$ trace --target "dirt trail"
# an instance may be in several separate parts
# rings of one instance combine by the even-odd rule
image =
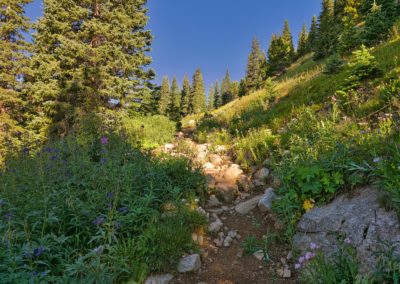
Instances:
[[[190,130],[179,134],[175,145],[166,145],[165,150],[174,155],[181,155],[183,150],[183,154],[190,157],[196,164],[202,167],[208,181],[210,199],[204,206],[204,212],[209,218],[211,232],[207,232],[201,236],[194,234],[193,238],[198,241],[201,248],[201,256],[202,264],[200,269],[195,272],[179,274],[169,283],[220,284],[248,284],[279,283],[295,283],[297,276],[290,262],[290,248],[278,239],[268,246],[269,261],[260,260],[252,254],[246,254],[243,248],[243,242],[250,237],[255,237],[260,241],[266,234],[271,235],[277,232],[277,225],[268,211],[262,212],[254,203],[248,213],[238,213],[237,206],[249,200],[254,199],[258,200],[266,188],[270,188],[270,181],[265,177],[265,169],[246,174],[238,165],[234,164],[223,147],[217,148],[202,144],[198,144],[192,140]],[[259,172],[264,173],[261,177]]]

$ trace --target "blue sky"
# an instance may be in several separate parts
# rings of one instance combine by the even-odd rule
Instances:
[[[156,83],[160,82],[163,75],[174,76],[181,82],[185,73],[191,77],[197,67],[201,67],[207,88],[218,79],[224,76],[226,69],[230,70],[232,79],[238,80],[244,76],[252,38],[257,37],[260,41],[263,49],[266,50],[272,33],[277,33],[281,31],[284,20],[288,19],[296,43],[298,34],[304,21],[309,26],[312,15],[319,15],[321,0],[149,0],[148,4],[150,20],[148,27],[152,32],[155,38],[152,46],[153,67],[157,74]],[[34,20],[42,14],[41,0],[35,0],[27,8],[27,15]]]

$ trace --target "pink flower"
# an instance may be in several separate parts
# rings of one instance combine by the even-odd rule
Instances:
[[[101,144],[103,145],[107,145],[109,142],[108,138],[104,136],[102,137],[101,138]]]
[[[334,96],[332,96],[332,101],[335,102],[337,101],[337,98]]]

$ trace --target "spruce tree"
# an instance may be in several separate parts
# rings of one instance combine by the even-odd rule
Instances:
[[[287,65],[287,61],[285,59],[287,58],[288,52],[287,54],[288,49],[287,49],[283,40],[282,37],[277,35],[273,34],[271,38],[271,40],[268,51],[268,74],[273,76],[282,73],[285,69]]]
[[[191,92],[190,109],[191,113],[197,114],[202,112],[206,110],[206,98],[204,86],[203,77],[200,68],[198,68],[195,73],[193,77]]]
[[[214,107],[216,108],[220,108],[218,107],[222,106],[222,101],[220,89],[218,81],[216,81],[214,85]]]
[[[248,92],[246,86],[246,81],[243,79],[241,79],[239,86],[239,90],[238,95],[240,98],[247,95]]]
[[[71,117],[76,110],[91,112],[102,106],[107,106],[110,99],[115,99],[120,101],[122,105],[134,98],[142,95],[141,90],[148,87],[148,81],[154,76],[154,72],[145,68],[151,63],[151,58],[146,54],[150,49],[152,38],[151,32],[144,29],[148,22],[146,0],[92,0],[75,1],[67,0],[44,0],[44,14],[37,25],[37,34],[35,38],[35,55],[32,60],[35,72],[31,90],[37,100],[46,105],[46,112],[56,122]]]
[[[182,91],[181,96],[181,111],[182,115],[186,116],[189,112],[189,102],[191,94],[191,92],[190,83],[187,75],[185,75],[183,81]]]
[[[210,111],[214,110],[215,108],[215,104],[214,106],[215,100],[215,96],[214,94],[215,90],[213,85],[210,87],[209,94],[207,102],[207,110]]]
[[[336,47],[337,41],[337,35],[335,31],[336,27],[335,25],[334,12],[334,0],[323,0],[322,6],[322,10],[318,19],[318,39],[316,44],[315,55],[315,59],[320,59],[328,56],[334,53]]]
[[[181,93],[179,87],[176,77],[174,77],[172,83],[170,93],[170,100],[169,104],[168,111],[167,110],[169,117],[173,120],[179,120],[180,116],[180,115]]]
[[[29,19],[24,16],[24,6],[30,2],[30,0],[3,0],[0,5],[0,98],[0,149],[9,149],[11,152],[11,145],[5,145],[6,141],[10,141],[17,137],[22,130],[18,125],[24,121],[23,117],[25,101],[22,95],[23,79],[22,75],[28,73],[28,58],[26,54],[29,48],[28,43],[23,39],[22,31],[28,31],[30,26]],[[2,162],[1,156],[5,153],[0,153],[0,165]]]
[[[310,29],[308,36],[308,42],[307,40],[308,50],[311,51],[315,51],[317,45],[318,37],[318,21],[316,16],[313,16],[311,24]]]
[[[299,39],[297,51],[297,57],[300,57],[304,55],[308,52],[309,52],[308,43],[308,37],[306,24],[304,23],[301,31],[299,35]]]
[[[234,100],[238,98],[239,96],[239,82],[235,81],[231,83],[231,88],[232,100]]]
[[[163,115],[168,115],[168,111],[171,104],[171,93],[169,79],[167,76],[164,76],[162,80],[162,84],[161,85],[159,99],[158,108],[158,112]]]
[[[222,105],[224,105],[232,101],[231,82],[229,71],[230,70],[227,70],[224,78],[221,85],[221,95]]]
[[[295,56],[295,51],[293,42],[293,38],[291,33],[289,24],[288,20],[285,20],[284,25],[284,27],[282,33],[282,40],[286,50],[286,58],[283,59],[287,62],[285,62],[285,65],[288,66],[291,64]]]
[[[256,90],[260,88],[264,79],[264,75],[265,71],[263,70],[266,61],[264,53],[261,51],[259,42],[255,37],[252,42],[252,46],[250,56],[249,54],[248,60],[245,80],[246,84],[246,88],[250,91]]]
[[[338,47],[338,51],[343,54],[350,52],[359,45],[359,38],[356,26],[360,18],[359,11],[361,0],[341,0],[342,10],[337,11],[338,15],[334,15],[340,23],[338,33],[340,34],[339,38]]]

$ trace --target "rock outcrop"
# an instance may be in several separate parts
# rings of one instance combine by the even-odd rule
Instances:
[[[297,232],[294,238],[294,247],[303,252],[309,247],[310,243],[318,244],[327,256],[331,255],[338,249],[338,235],[342,238],[346,238],[356,247],[359,260],[361,264],[361,273],[365,273],[372,269],[376,264],[376,259],[374,252],[379,251],[382,247],[381,241],[386,241],[393,242],[400,241],[400,224],[395,212],[388,212],[381,208],[378,201],[379,190],[371,188],[363,188],[351,194],[342,195],[337,198],[331,203],[327,205],[315,208],[304,214],[297,226]],[[399,246],[396,252],[400,255]]]

